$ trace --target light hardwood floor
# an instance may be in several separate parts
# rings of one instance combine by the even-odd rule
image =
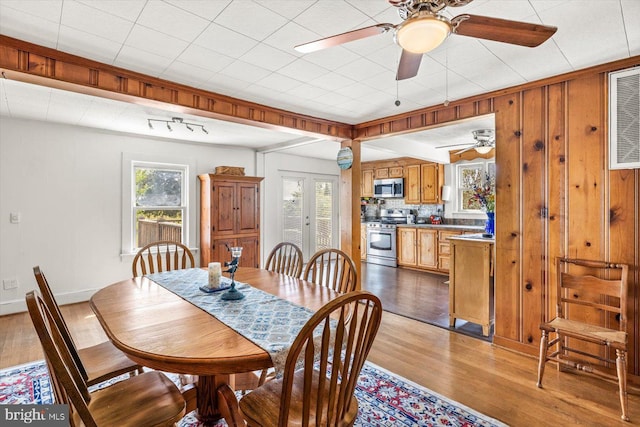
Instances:
[[[640,397],[637,390],[632,390],[629,398],[631,423],[621,422],[617,386],[613,383],[569,373],[558,373],[552,365],[548,365],[544,380],[545,389],[535,388],[537,359],[495,347],[490,343],[400,316],[384,312],[382,325],[369,357],[370,361],[441,394],[512,426],[568,426],[573,425],[614,426],[640,425]],[[35,332],[26,313],[0,317],[0,369],[43,358]],[[76,342],[81,347],[95,344],[106,338],[87,303],[61,307]]]

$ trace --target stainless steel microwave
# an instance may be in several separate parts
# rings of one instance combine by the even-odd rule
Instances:
[[[392,179],[384,179],[374,180],[374,197],[379,198],[404,198],[404,187],[403,178],[394,178]]]

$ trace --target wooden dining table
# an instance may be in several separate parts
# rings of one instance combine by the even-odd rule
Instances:
[[[217,395],[218,388],[224,385],[234,386],[234,375],[273,367],[270,356],[266,351],[225,324],[209,313],[187,301],[146,277],[136,277],[109,285],[96,292],[90,299],[90,305],[110,340],[132,360],[146,367],[171,373],[197,375],[196,394],[198,417],[206,426],[212,424],[220,419],[228,402],[222,402]],[[245,283],[293,303],[315,311],[340,294],[330,289],[296,278],[257,268],[242,267],[237,270],[234,280]],[[234,425],[233,421],[227,419],[228,425]]]

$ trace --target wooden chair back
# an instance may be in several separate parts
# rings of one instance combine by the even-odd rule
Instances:
[[[302,271],[303,265],[303,254],[300,248],[295,244],[287,242],[281,242],[273,248],[268,257],[264,269],[299,278]]]
[[[53,385],[57,404],[69,404],[70,412],[77,411],[83,420],[88,420],[87,426],[91,425],[92,417],[88,409],[88,404],[91,398],[87,385],[78,368],[54,319],[43,300],[33,291],[26,293],[27,308],[37,333],[43,349]]]
[[[627,374],[627,355],[628,351],[627,318],[628,265],[598,261],[558,257],[556,261],[557,276],[556,281],[556,317],[550,321],[540,324],[541,334],[537,386],[541,387],[546,362],[550,360],[557,362],[559,370],[572,369],[597,375],[618,382],[622,412],[621,419],[628,421]]]
[[[358,411],[358,401],[354,394],[357,381],[380,325],[382,313],[381,301],[374,295],[365,291],[354,291],[338,297],[325,305],[305,324],[289,350],[282,378],[271,381],[241,399],[240,408],[250,425],[277,425],[283,427],[291,425],[340,426],[353,425]],[[269,395],[269,391],[277,390],[280,394],[279,407],[274,407],[275,398]],[[348,321],[351,312],[354,316]]]
[[[78,349],[75,343],[64,319],[46,278],[39,266],[34,266],[33,270],[41,295],[41,297],[46,306],[74,361],[84,380],[88,381],[88,375],[79,355]]]
[[[357,285],[357,272],[355,264],[346,253],[338,249],[331,248],[316,252],[307,263],[302,279],[324,286],[328,287],[338,292],[343,293],[354,291]]]
[[[179,242],[171,241],[158,241],[148,244],[140,249],[134,258],[132,264],[133,277],[161,272],[195,267],[194,257],[189,248]],[[140,275],[137,271],[140,270]]]

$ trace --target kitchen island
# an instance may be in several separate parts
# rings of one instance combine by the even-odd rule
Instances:
[[[494,253],[495,241],[493,237],[485,237],[481,234],[468,234],[449,237],[450,247],[450,265],[449,304],[449,319],[450,327],[455,327],[456,318],[479,324],[482,326],[483,335],[487,337],[494,322]]]

